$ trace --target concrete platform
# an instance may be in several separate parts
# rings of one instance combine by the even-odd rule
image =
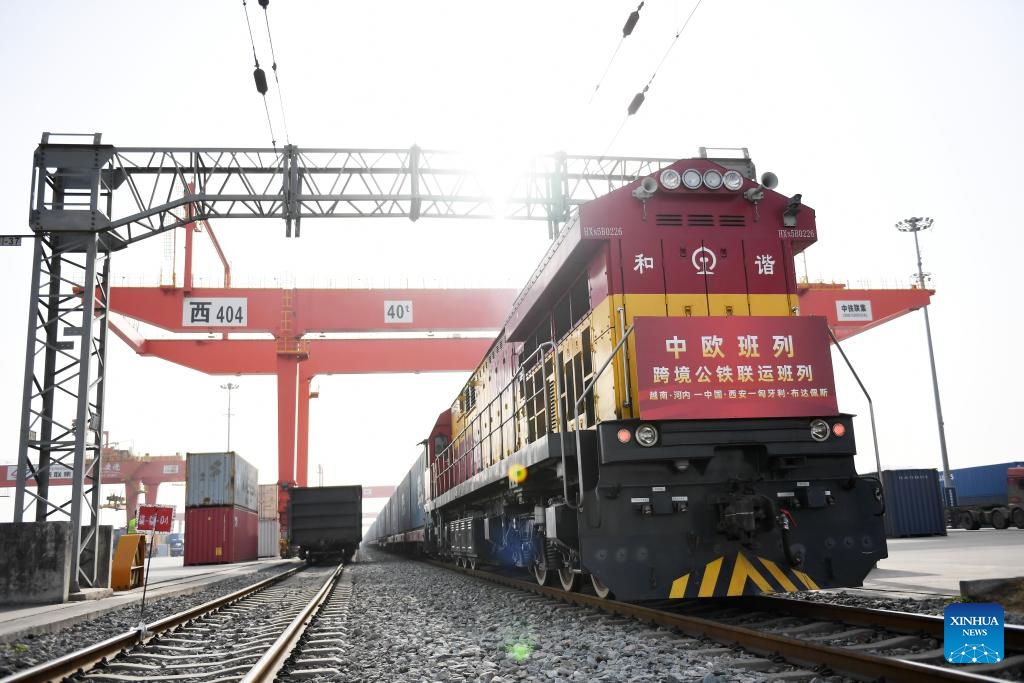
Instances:
[[[107,588],[87,589],[67,602],[47,605],[0,605],[0,643],[8,642],[28,634],[53,632],[70,625],[86,620],[99,613],[138,603],[143,599],[142,587],[126,591],[114,592]],[[257,572],[269,566],[284,564],[299,566],[301,561],[272,558],[243,563],[217,565],[183,566],[183,557],[152,557],[145,594],[147,603],[157,598],[202,591],[208,584]]]
[[[907,597],[951,597],[961,595],[960,582],[984,579],[1000,579],[1019,576],[1024,568],[1024,530],[1013,528],[1002,530],[989,528],[970,531],[949,528],[947,536],[888,539],[889,558],[881,560],[865,581],[864,589],[897,594]]]

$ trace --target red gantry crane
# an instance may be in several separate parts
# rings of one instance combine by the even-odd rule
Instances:
[[[209,222],[195,219],[194,204],[186,204],[183,286],[137,287],[110,287],[110,312],[175,333],[209,333],[206,339],[143,339],[131,328],[110,320],[110,328],[140,355],[157,357],[212,375],[275,375],[277,380],[278,426],[278,484],[283,488],[308,485],[309,386],[316,375],[340,374],[466,371],[474,369],[493,340],[489,337],[452,337],[445,334],[499,330],[517,292],[510,289],[293,289],[232,288],[230,265]],[[193,288],[194,234],[201,231],[207,234],[222,263],[225,288]],[[327,338],[328,334],[419,332],[423,337]],[[283,535],[287,531],[287,494],[278,497]],[[231,339],[231,332],[264,333],[268,339]]]
[[[186,482],[186,460],[181,454],[156,456],[146,455],[137,456],[129,450],[103,446],[100,468],[102,485],[125,485],[125,497],[123,503],[128,520],[136,516],[139,496],[145,494],[145,504],[156,504],[160,483]],[[62,466],[51,470],[47,485],[69,485],[73,483],[73,471]],[[1,478],[8,483],[17,479],[17,465],[0,465]],[[39,485],[32,476],[31,483]]]

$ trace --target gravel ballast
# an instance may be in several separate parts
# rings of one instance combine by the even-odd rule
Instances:
[[[372,552],[346,570],[352,573],[351,603],[340,637],[343,654],[330,677],[303,679],[319,681],[384,682],[567,683],[589,681],[616,683],[651,682],[750,683],[763,680],[769,671],[745,668],[752,656],[710,641],[690,638],[622,618],[501,587],[426,564]],[[88,623],[81,623],[52,634],[29,636],[0,646],[0,678],[139,626],[138,604],[103,613]],[[222,581],[200,592],[147,601],[145,620],[149,623],[243,588],[269,575],[269,571]],[[853,592],[817,592],[790,596],[847,605],[940,615],[948,601],[864,596]],[[1007,623],[1021,623],[1023,615],[1007,615]],[[815,679],[820,683],[845,680],[835,676]]]

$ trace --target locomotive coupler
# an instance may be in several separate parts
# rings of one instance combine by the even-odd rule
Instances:
[[[775,524],[775,511],[771,500],[762,495],[748,494],[729,494],[713,500],[718,512],[716,531],[723,534],[729,539],[749,542],[759,533],[770,531]]]

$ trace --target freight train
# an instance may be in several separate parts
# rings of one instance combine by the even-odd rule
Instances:
[[[553,243],[517,299],[500,333],[457,397],[439,416],[412,468],[367,534],[368,543],[438,556],[468,567],[484,564],[514,565],[530,572],[537,582],[574,590],[587,580],[599,596],[630,600],[707,597],[859,585],[878,560],[887,557],[882,489],[877,478],[857,476],[852,415],[838,411],[826,319],[800,315],[795,258],[818,239],[815,213],[799,196],[776,193],[777,178],[769,172],[759,179],[745,149],[733,159],[710,158],[702,148],[700,157],[680,160],[580,206]]]
[[[289,527],[287,548],[281,554],[285,557],[296,556],[310,564],[329,561],[349,562],[362,540],[362,486],[293,487],[289,489],[288,510]]]

